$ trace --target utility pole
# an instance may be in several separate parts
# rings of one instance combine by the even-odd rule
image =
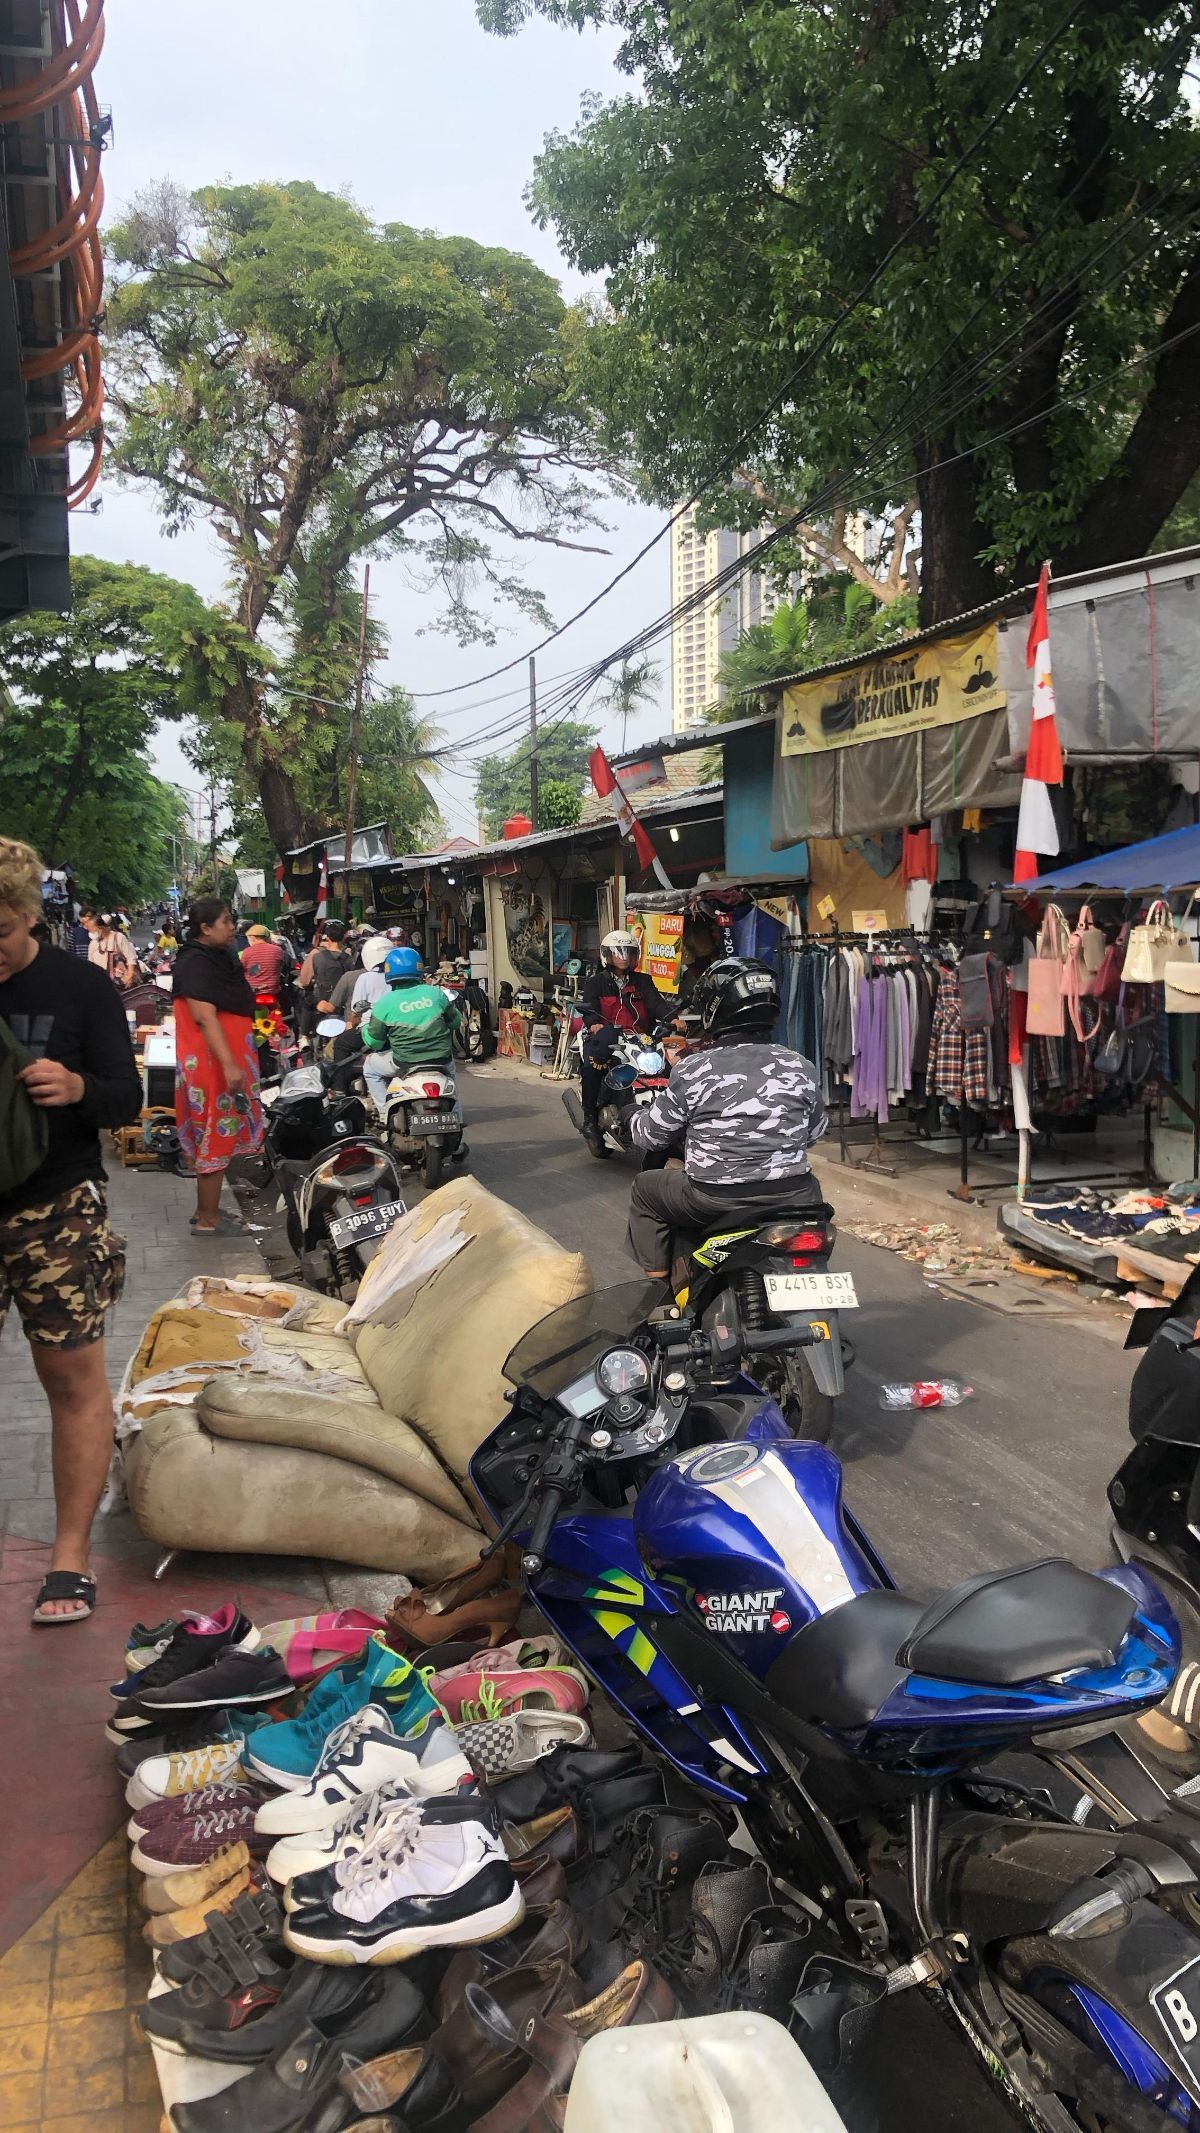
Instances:
[[[535,657],[530,656],[529,661],[530,750],[530,815],[533,832],[538,830],[539,775],[536,679]]]
[[[364,572],[355,696],[351,725],[342,901],[343,918],[349,920],[351,904],[350,875],[357,803],[360,733],[365,681],[370,568],[367,563]]]
[[[221,885],[220,878],[220,866],[217,848],[217,833],[216,829],[217,809],[215,778],[210,784],[209,797],[210,862],[212,871],[214,892],[219,894]]]

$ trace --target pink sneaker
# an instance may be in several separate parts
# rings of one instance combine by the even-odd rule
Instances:
[[[529,1639],[519,1638],[498,1646],[475,1652],[470,1659],[446,1668],[435,1677],[440,1681],[447,1682],[462,1675],[481,1673],[504,1673],[569,1665],[566,1650],[556,1639],[548,1637]]]
[[[429,1684],[430,1693],[441,1706],[452,1724],[498,1719],[523,1710],[581,1714],[587,1705],[590,1688],[584,1676],[568,1667],[513,1668],[485,1671],[473,1663],[470,1667],[451,1671],[444,1677],[434,1676]]]

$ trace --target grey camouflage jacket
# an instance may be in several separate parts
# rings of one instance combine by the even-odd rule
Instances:
[[[650,1106],[635,1112],[630,1125],[635,1145],[644,1152],[661,1150],[683,1140],[686,1172],[697,1184],[722,1186],[795,1177],[808,1171],[808,1147],[826,1134],[828,1122],[815,1065],[797,1052],[777,1044],[747,1042],[690,1055],[674,1070],[670,1082]]]

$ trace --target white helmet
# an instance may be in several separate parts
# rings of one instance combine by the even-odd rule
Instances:
[[[641,943],[639,936],[633,932],[625,929],[617,929],[607,934],[602,940],[601,949],[602,962],[609,968],[618,967],[624,971],[636,970],[640,961]],[[623,959],[619,965],[614,961],[619,955]]]
[[[380,968],[385,961],[393,945],[386,935],[374,935],[364,943],[361,953],[361,963],[364,971],[372,972]]]

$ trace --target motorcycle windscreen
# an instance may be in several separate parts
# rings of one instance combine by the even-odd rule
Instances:
[[[525,1385],[541,1398],[552,1398],[579,1378],[612,1347],[630,1343],[650,1312],[663,1302],[663,1285],[642,1279],[586,1294],[563,1306],[535,1325],[512,1350],[502,1366],[505,1378],[514,1385]]]

